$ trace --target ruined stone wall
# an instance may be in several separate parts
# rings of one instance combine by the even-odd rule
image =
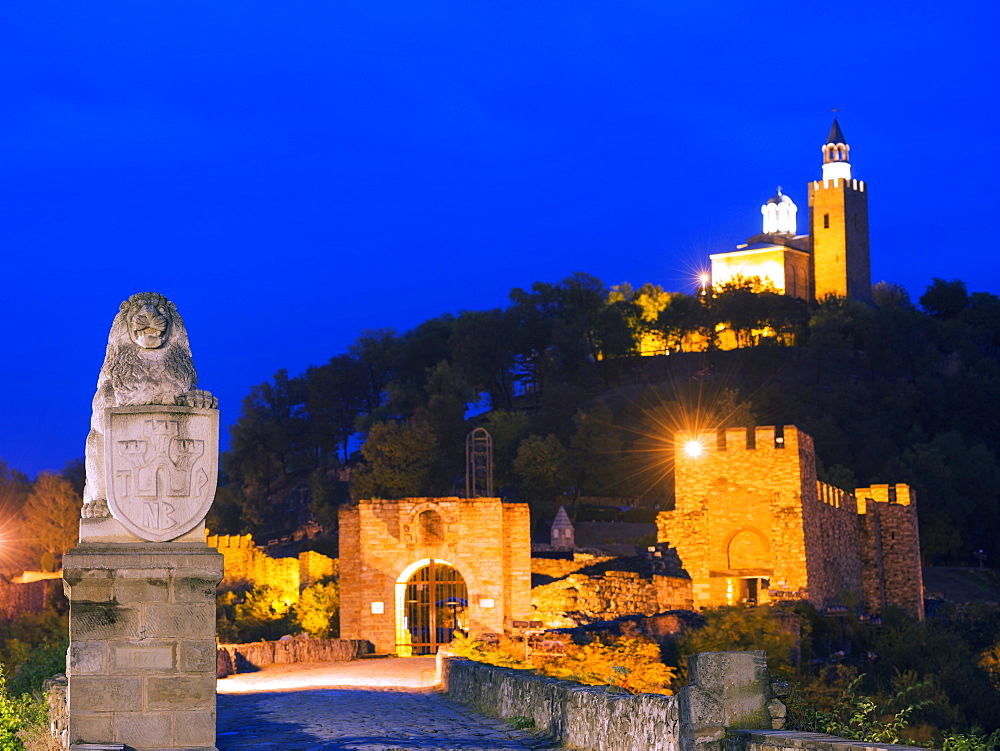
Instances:
[[[905,484],[875,485],[857,490],[861,555],[863,571],[865,605],[871,612],[881,612],[886,605],[900,608],[920,619],[924,618],[923,587],[918,525],[915,498],[911,488]]]
[[[526,504],[507,504],[496,498],[449,498],[413,498],[390,501],[364,500],[340,509],[341,601],[341,636],[372,641],[377,652],[393,652],[403,631],[402,599],[408,577],[431,559],[447,563],[458,571],[467,585],[470,634],[502,633],[506,619],[527,619],[530,614],[530,526]]]
[[[532,591],[533,618],[542,621],[546,628],[564,628],[631,614],[651,615],[673,609],[693,609],[690,579],[657,575],[647,579],[632,571],[609,571],[602,576],[589,576],[575,573],[552,583],[535,587]]]
[[[574,553],[571,559],[531,557],[531,574],[539,574],[556,579],[565,577],[587,566],[607,561],[613,560],[615,556],[599,556],[583,553]]]
[[[658,539],[676,548],[687,573],[691,576],[695,607],[734,604],[740,601],[740,579],[755,577],[768,580],[769,588],[759,593],[759,602],[812,597],[806,551],[805,522],[810,510],[818,513],[815,478],[815,457],[811,437],[788,425],[779,440],[774,427],[758,427],[750,434],[744,429],[728,429],[722,437],[712,433],[678,435],[675,459],[676,509],[657,515]],[[700,455],[691,455],[684,449],[695,440],[701,445]]]

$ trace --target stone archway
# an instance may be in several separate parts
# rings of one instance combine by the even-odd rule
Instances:
[[[396,651],[399,656],[435,654],[440,646],[450,643],[455,631],[468,634],[468,591],[465,579],[456,567],[444,560],[431,558],[417,561],[405,568],[396,582]]]

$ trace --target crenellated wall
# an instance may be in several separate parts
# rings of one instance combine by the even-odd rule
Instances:
[[[887,604],[899,607],[920,619],[924,618],[923,586],[920,554],[918,521],[913,490],[904,484],[878,485],[857,489],[859,529],[864,567],[864,597],[866,606],[873,611],[881,611]]]
[[[259,546],[255,544],[251,535],[208,535],[205,540],[209,546],[216,549],[223,555],[225,572],[221,587],[230,587],[245,583],[254,585],[265,584],[274,587],[281,593],[280,597],[294,603],[298,601],[301,590],[315,583],[321,578],[339,573],[338,561],[314,551],[305,551],[296,557],[272,558]]]

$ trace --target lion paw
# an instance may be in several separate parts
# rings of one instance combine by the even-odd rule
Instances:
[[[209,391],[198,389],[192,389],[192,390],[177,397],[176,403],[181,406],[214,409],[218,408],[218,399],[212,395]]]
[[[111,515],[106,499],[96,499],[92,501],[84,503],[82,510],[82,518],[91,519],[98,519],[110,517]]]

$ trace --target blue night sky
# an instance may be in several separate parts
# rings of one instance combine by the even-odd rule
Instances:
[[[188,326],[202,386],[221,396],[224,424],[232,423],[249,388],[285,366],[293,375],[346,349],[364,327],[406,329],[440,313],[502,306],[511,288],[587,271],[609,284],[654,282],[685,292],[710,253],[728,250],[760,230],[760,206],[779,185],[800,205],[800,232],[806,230],[806,182],[820,177],[821,151],[834,107],[850,145],[854,176],[870,183],[872,279],[900,283],[917,298],[934,277],[965,279],[971,291],[1000,292],[1000,271],[988,232],[999,194],[997,34],[1000,5],[993,0],[961,2],[713,3],[637,2],[299,2],[11,0],[0,4],[0,246],[3,262],[0,458],[31,475],[83,454],[93,393],[112,317],[128,294],[154,289],[174,299]]]

